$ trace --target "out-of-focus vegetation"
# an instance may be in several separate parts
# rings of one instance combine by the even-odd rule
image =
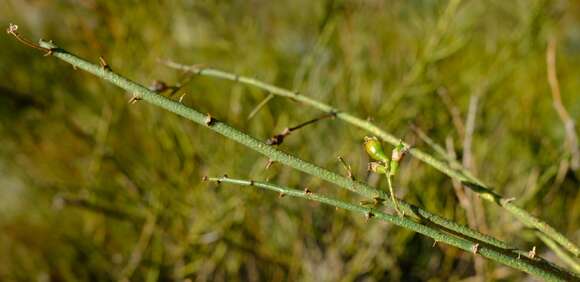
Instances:
[[[273,194],[225,185],[216,187],[200,182],[201,176],[226,174],[242,178],[265,179],[287,186],[310,187],[355,202],[362,199],[278,164],[264,170],[267,160],[245,148],[178,117],[142,103],[130,105],[118,89],[56,60],[51,60],[3,35],[0,40],[0,193],[0,280],[167,280],[304,280],[308,281],[365,280],[423,280],[442,281],[475,278],[520,280],[523,273],[482,261],[474,263],[473,255],[434,242],[412,232],[312,203],[277,197]],[[456,154],[475,173],[507,197],[515,197],[518,205],[550,223],[574,242],[580,239],[580,170],[571,168],[564,127],[555,109],[547,78],[546,53],[548,40],[557,40],[557,71],[563,103],[574,120],[580,119],[580,3],[573,1],[311,1],[166,1],[36,1],[2,0],[0,24],[19,23],[21,33],[49,39],[86,58],[104,57],[114,70],[147,85],[156,79],[175,84],[183,75],[158,64],[159,57],[191,64],[202,64],[252,76],[300,92],[357,115],[372,118],[378,125],[423,149],[431,150],[412,129],[411,123],[444,146],[453,142]],[[411,158],[403,163],[396,181],[398,196],[430,211],[477,228],[526,250],[536,246],[539,255],[564,265],[539,238],[495,205],[471,203],[478,219],[473,223],[458,201],[451,179]],[[320,115],[316,110],[276,97],[249,120],[248,115],[268,94],[242,85],[197,76],[186,87],[183,101],[264,140],[286,128]],[[361,144],[365,133],[337,120],[325,120],[289,135],[280,148],[324,167],[341,171],[338,154],[352,165],[355,176],[385,190],[386,183],[366,171],[367,158]],[[469,134],[469,104],[476,110],[473,134]]]

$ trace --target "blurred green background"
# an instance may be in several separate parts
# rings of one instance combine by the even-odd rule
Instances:
[[[475,262],[472,255],[441,244],[434,247],[430,239],[380,221],[366,222],[363,217],[317,204],[230,185],[217,186],[201,182],[202,176],[224,175],[270,181],[293,187],[307,187],[354,202],[363,199],[278,164],[266,170],[264,157],[181,118],[143,103],[128,105],[129,95],[97,78],[22,45],[4,33],[0,41],[0,281],[157,280],[223,281],[227,280],[378,281],[439,281],[524,280],[527,275],[489,262]],[[459,159],[467,156],[470,169],[506,197],[515,197],[518,205],[548,222],[575,242],[580,240],[580,171],[570,168],[564,127],[554,108],[546,73],[546,50],[549,39],[557,41],[557,68],[563,103],[574,120],[580,117],[580,1],[360,1],[348,0],[226,1],[0,0],[0,23],[4,28],[12,21],[20,26],[19,32],[32,39],[45,38],[93,62],[103,55],[114,70],[148,86],[156,79],[174,85],[183,75],[156,62],[161,57],[188,64],[201,64],[257,78],[307,95],[364,118],[372,118],[379,126],[424,150],[432,151],[411,128],[414,124],[441,145],[452,144]],[[268,94],[239,84],[197,76],[183,89],[184,103],[264,140],[286,128],[320,115],[316,110],[276,97],[249,120],[248,115]],[[326,120],[291,134],[280,148],[326,168],[342,172],[339,155],[352,165],[356,178],[384,188],[386,183],[365,171],[368,160],[360,144],[366,133],[337,120]],[[399,196],[432,212],[465,224],[471,223],[456,197],[451,180],[428,166],[410,158],[403,163],[396,185]],[[486,203],[472,206],[479,212],[476,228],[526,250],[537,245],[539,255],[559,264],[563,264],[535,235],[506,212]],[[476,110],[471,149],[464,148],[470,101]]]

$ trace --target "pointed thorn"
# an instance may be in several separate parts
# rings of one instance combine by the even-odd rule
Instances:
[[[477,243],[472,246],[472,250],[473,254],[477,254],[479,250],[479,243]]]
[[[281,198],[285,197],[285,193],[281,192],[279,194],[279,198]]]
[[[137,103],[139,101],[143,99],[141,98],[135,94],[133,94],[133,95],[129,101],[127,102],[132,105],[133,104]]]
[[[311,195],[312,193],[312,192],[307,186],[304,190],[304,193],[307,195]]]
[[[528,257],[532,259],[534,259],[536,256],[536,246],[533,246],[532,251],[531,249],[528,253]]]
[[[503,200],[504,204],[508,204],[516,200],[516,198],[514,197],[510,198],[508,198]]]
[[[183,93],[180,97],[179,99],[179,103],[183,103],[182,102],[184,98],[187,94],[188,93]]]
[[[210,181],[209,180],[208,176],[203,176],[202,179],[203,183],[204,182]]]
[[[268,159],[267,165],[266,163],[265,169],[269,169],[274,163],[274,161],[270,159],[269,161]]]
[[[105,60],[101,55],[99,58],[99,62],[102,69],[104,70],[111,71],[111,69],[107,62]]]
[[[215,119],[208,113],[206,117],[205,123],[207,126],[211,126],[215,123]]]

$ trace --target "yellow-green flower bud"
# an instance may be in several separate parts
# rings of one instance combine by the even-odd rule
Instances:
[[[367,153],[372,159],[385,162],[388,162],[388,158],[383,149],[381,142],[375,137],[365,137],[364,140],[364,147]]]

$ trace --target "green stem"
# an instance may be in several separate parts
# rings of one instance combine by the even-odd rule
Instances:
[[[353,204],[319,194],[285,187],[266,182],[236,179],[225,177],[218,177],[216,178],[207,178],[211,181],[227,183],[250,187],[256,187],[276,192],[282,193],[286,196],[301,198],[318,202],[338,208],[365,215],[369,219],[374,217],[414,231],[434,239],[436,242],[440,242],[454,246],[468,252],[481,255],[486,258],[526,272],[530,274],[536,275],[546,280],[552,280],[557,281],[571,279],[577,279],[572,275],[568,274],[544,261],[532,259],[520,254],[523,252],[507,251],[483,244],[480,245],[475,242],[459,237],[451,235],[413,221],[407,220],[403,217],[391,215],[375,209]]]
[[[488,201],[495,203],[504,208],[527,226],[531,228],[535,228],[553,240],[557,242],[577,257],[580,257],[580,248],[548,224],[530,214],[526,211],[514,205],[511,201],[492,191],[490,187],[463,168],[464,173],[454,169],[445,163],[422,151],[416,148],[410,148],[410,154],[452,178],[461,181],[467,187],[476,193],[482,198]],[[265,90],[272,94],[292,99],[313,107],[322,111],[336,113],[336,117],[368,132],[395,146],[400,145],[400,139],[385,131],[368,121],[339,110],[331,106],[296,92],[290,91],[255,79],[250,77],[241,76],[216,69],[195,67],[184,65],[169,61],[162,62],[169,67],[199,75],[219,78],[239,82]],[[409,144],[404,143],[404,145],[409,146]]]
[[[370,198],[378,197],[382,199],[387,199],[387,194],[383,191],[377,190],[361,182],[357,182],[297,158],[264,143],[222,122],[209,119],[207,115],[201,113],[180,103],[156,94],[145,87],[136,83],[113,72],[109,69],[98,66],[80,58],[64,50],[49,42],[41,41],[41,47],[50,48],[53,56],[81,69],[93,74],[129,92],[145,101],[204,126],[226,137],[258,152],[274,160],[311,175],[319,177],[329,182]],[[510,248],[507,244],[492,237],[480,233],[465,226],[456,223],[399,200],[400,205],[406,213],[412,215],[455,234],[486,243],[497,248]],[[410,223],[413,221],[406,217],[398,220]],[[518,264],[519,267],[524,267]]]
[[[557,256],[561,258],[563,262],[567,264],[571,269],[577,273],[580,273],[580,264],[572,257],[566,252],[565,251],[561,249],[561,247],[552,240],[541,233],[538,233],[537,236],[548,246],[557,254]]]
[[[145,101],[181,116],[206,127],[224,136],[268,157],[273,161],[279,162],[308,174],[319,177],[326,181],[371,199],[375,198],[388,199],[389,195],[385,192],[374,188],[364,183],[358,182],[320,167],[279,150],[224,123],[219,121],[208,122],[208,116],[177,102],[157,94],[142,86],[107,69],[88,62],[66,51],[46,42],[41,42],[41,45],[52,49],[54,56],[78,68],[93,74],[123,89]],[[459,234],[476,239],[501,248],[510,248],[509,245],[490,236],[486,235],[407,203],[399,200],[399,204],[406,215],[411,215]],[[386,201],[387,205],[392,207],[392,202]]]
[[[405,215],[400,211],[397,199],[395,196],[394,187],[393,189],[392,181],[392,177],[390,172],[386,172],[388,173],[384,173],[387,179],[387,182],[389,191],[391,198],[392,203],[393,201],[393,206],[398,215],[403,216]]]

